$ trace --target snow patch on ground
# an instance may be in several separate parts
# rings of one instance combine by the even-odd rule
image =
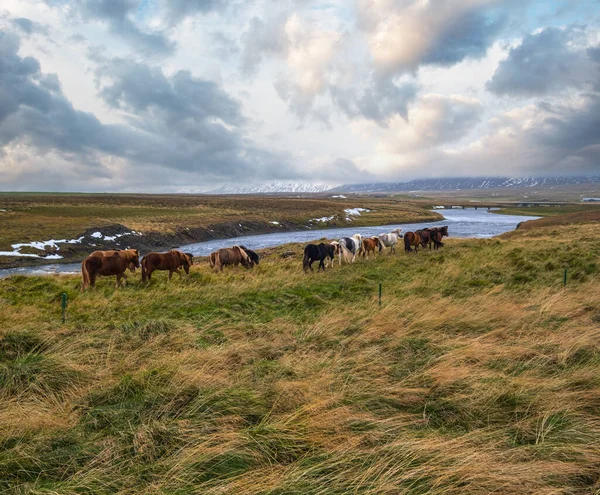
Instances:
[[[280,222],[276,221],[270,221],[269,223],[276,225],[280,225]]]
[[[27,243],[22,243],[12,244],[11,246],[14,250],[18,252],[24,247],[29,247],[40,250],[45,250],[48,248],[56,250],[60,250],[59,244],[74,244],[81,243],[84,238],[83,236],[77,239],[62,239],[56,240],[52,239],[45,241],[34,241]]]
[[[345,209],[344,212],[349,216],[360,216],[362,211],[363,212],[369,212],[372,210],[365,208],[352,208],[348,209]]]
[[[336,195],[330,196],[333,198],[347,199],[346,198],[346,196],[339,194],[341,195]]]
[[[43,251],[60,251],[60,244],[81,244],[85,237],[84,235],[76,239],[52,239],[44,241],[34,241],[27,243],[20,243],[12,244],[13,251],[0,251],[0,256],[14,256],[29,257],[49,259],[59,259],[63,257],[57,254],[42,255],[21,253],[21,248],[31,248]],[[102,239],[110,242],[127,235],[142,235],[141,233],[134,231],[118,234],[111,236],[107,236],[98,231],[96,231],[89,236],[95,239]],[[91,244],[91,246],[96,246],[96,244]]]
[[[315,218],[308,221],[312,222],[328,222],[334,219],[335,217],[335,215],[327,217]]]

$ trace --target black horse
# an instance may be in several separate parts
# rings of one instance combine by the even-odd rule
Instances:
[[[259,255],[254,251],[249,249],[244,246],[240,245],[240,249],[241,248],[246,252],[253,264],[258,265],[259,263]]]
[[[313,244],[308,244],[304,249],[303,268],[306,273],[309,268],[313,272],[312,265],[315,261],[319,261],[319,265],[318,270],[325,270],[324,260],[328,257],[332,260],[334,260],[335,252],[335,245],[321,243],[317,245]]]

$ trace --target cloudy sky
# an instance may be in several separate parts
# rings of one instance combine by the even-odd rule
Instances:
[[[398,180],[430,177],[600,174],[600,0],[2,0],[0,7],[0,190],[141,191],[211,190],[224,184],[250,184],[271,181],[298,181],[325,184]]]

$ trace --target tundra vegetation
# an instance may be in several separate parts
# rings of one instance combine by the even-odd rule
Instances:
[[[593,494],[600,490],[600,308],[598,223],[573,225],[547,225],[494,239],[447,240],[442,251],[421,250],[417,256],[385,255],[317,273],[302,273],[302,245],[290,245],[263,251],[260,265],[251,270],[229,269],[216,275],[204,262],[194,264],[188,277],[168,282],[161,272],[149,287],[134,276],[126,287],[115,291],[112,279],[100,279],[95,290],[79,293],[79,276],[31,277],[14,276],[0,281],[0,492],[10,494],[364,494]],[[60,297],[64,291],[70,296],[66,324],[60,323]],[[383,283],[383,306],[377,304],[378,283]],[[569,267],[567,287],[563,286],[563,268]],[[283,259],[280,254],[292,250],[296,255]]]
[[[428,206],[391,198],[355,197],[345,199],[325,197],[237,196],[155,195],[96,194],[0,193],[0,251],[12,251],[11,244],[54,239],[76,239],[87,230],[117,225],[151,236],[153,243],[151,250],[167,249],[173,247],[173,235],[198,229],[216,229],[223,237],[269,231],[303,229],[309,226],[324,228],[331,226],[362,226],[440,220],[442,216],[428,210]],[[61,261],[72,261],[69,251],[78,248],[75,258],[83,259],[80,245],[64,245],[60,253],[66,257]],[[13,265],[18,258],[1,255],[0,266]],[[344,210],[354,208],[368,209],[350,217]],[[39,254],[40,250],[27,247],[21,249],[20,253]],[[165,237],[164,246],[159,245],[161,236]],[[315,219],[328,219],[318,223]],[[195,240],[187,238],[187,243]],[[105,248],[120,247],[111,245]]]

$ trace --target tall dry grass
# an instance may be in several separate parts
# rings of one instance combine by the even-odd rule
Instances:
[[[0,489],[5,493],[236,494],[587,494],[600,493],[600,294],[597,263],[600,247],[594,227],[584,225],[517,235],[510,239],[450,241],[442,251],[390,256],[307,275],[301,271],[301,245],[270,250],[255,271],[230,270],[216,275],[205,265],[196,266],[188,278],[167,283],[165,275],[146,287],[138,280],[116,293],[110,280],[101,281],[97,290],[79,294],[77,277],[30,278],[16,277],[0,281]],[[65,290],[70,296],[67,325],[60,325],[59,295]],[[384,283],[383,306],[377,306],[377,283]],[[562,287],[562,269],[569,266],[569,284]],[[299,254],[283,260],[279,252],[291,249]]]

